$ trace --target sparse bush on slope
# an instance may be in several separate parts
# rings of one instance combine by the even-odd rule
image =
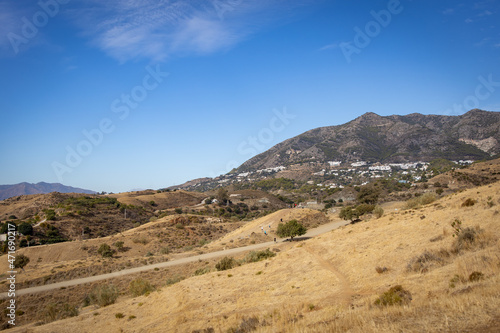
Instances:
[[[375,305],[381,306],[385,306],[402,305],[409,304],[412,299],[412,295],[409,291],[404,289],[400,284],[396,286],[392,287],[387,291],[385,292],[375,301]]]
[[[276,256],[276,253],[272,252],[269,248],[263,251],[252,251],[248,254],[246,256],[244,260],[245,262],[249,263],[256,262],[270,258]]]
[[[231,269],[236,266],[237,266],[237,263],[235,259],[231,257],[225,257],[219,261],[216,265],[216,269],[219,271],[223,271],[226,270]]]
[[[148,281],[141,278],[138,278],[130,282],[129,286],[129,290],[131,294],[135,297],[147,294],[151,292],[155,289],[153,285]]]
[[[118,292],[118,288],[111,284],[109,285],[101,285],[94,288],[91,292],[84,300],[84,306],[88,305],[93,304],[103,307],[114,304],[117,299],[119,294]]]
[[[414,209],[419,207],[425,205],[429,204],[435,201],[437,198],[436,194],[430,192],[426,192],[428,193],[425,193],[421,196],[411,199],[406,202],[405,209]]]

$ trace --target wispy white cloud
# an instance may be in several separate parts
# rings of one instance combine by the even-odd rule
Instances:
[[[441,12],[445,15],[451,15],[455,13],[455,9],[451,8],[448,8],[446,9]]]
[[[87,0],[72,10],[72,17],[92,43],[114,58],[122,62],[143,57],[161,61],[170,56],[181,54],[206,54],[229,48],[269,23],[290,15],[290,8],[304,5],[318,0],[285,1],[281,0],[256,1],[240,0],[203,0],[187,1],[177,0],[163,1],[147,0],[139,1],[127,0],[123,1],[117,0],[101,1]],[[286,5],[286,10],[279,9]]]
[[[490,10],[486,10],[482,12],[477,15],[477,16],[481,17],[484,16],[488,16],[493,15],[493,11],[492,13]]]
[[[491,39],[490,37],[486,37],[484,38],[480,41],[474,44],[474,46],[479,47],[486,45],[490,43]]]
[[[5,1],[0,1],[0,48],[5,49],[11,48],[11,44],[9,40],[8,35],[12,33],[20,34],[20,28],[22,24],[21,17],[24,15],[20,11],[13,7],[9,2]]]
[[[335,49],[339,48],[339,44],[335,43],[331,44],[329,44],[324,46],[319,49],[319,51],[323,51],[328,50]]]

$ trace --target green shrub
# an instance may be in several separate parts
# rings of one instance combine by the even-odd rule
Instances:
[[[67,303],[61,304],[50,303],[46,305],[43,311],[43,316],[45,317],[45,321],[48,322],[77,316],[79,314],[78,307],[71,305]]]
[[[427,192],[421,196],[416,198],[411,199],[406,202],[405,209],[412,209],[416,208],[420,206],[429,204],[433,202],[437,199],[436,195],[433,193]]]
[[[122,241],[117,241],[113,244],[119,251],[123,251],[124,249],[124,242]]]
[[[104,258],[109,258],[113,256],[115,252],[115,250],[112,250],[110,246],[108,244],[104,243],[103,244],[102,243],[97,251],[98,255],[99,254]]]
[[[222,271],[226,270],[231,269],[237,265],[237,264],[234,258],[230,257],[225,257],[219,261],[215,266],[218,271]]]
[[[424,193],[419,199],[420,199],[420,204],[422,205],[426,205],[431,203],[435,201],[436,201],[437,198],[435,194],[430,192],[426,192],[428,193]]]
[[[276,253],[272,252],[268,247],[268,249],[261,251],[252,251],[248,254],[246,256],[244,260],[245,262],[249,263],[256,262],[270,258],[276,256]]]
[[[109,285],[101,285],[94,288],[84,301],[85,304],[94,304],[103,307],[114,304],[119,295],[117,287],[111,284]]]
[[[115,316],[115,318],[119,319],[124,318],[124,314],[122,313],[116,313]]]
[[[377,205],[373,211],[373,213],[377,218],[381,218],[384,214],[384,211],[382,207],[378,206]]]
[[[183,212],[182,208],[175,208],[175,213],[180,214],[184,213]]]
[[[129,286],[129,290],[131,294],[135,297],[143,295],[148,294],[153,291],[154,291],[154,287],[150,284],[150,282],[141,278],[138,278],[130,282]]]
[[[455,274],[453,278],[450,279],[449,286],[451,288],[455,288],[456,284],[460,282],[461,283],[463,283],[467,281],[462,277],[457,274]]]
[[[371,204],[361,204],[357,206],[356,209],[359,213],[360,217],[361,216],[365,214],[373,212],[374,208],[375,210],[375,205]]]
[[[212,270],[211,269],[210,267],[203,267],[205,268],[201,268],[195,271],[194,275],[197,276],[203,275],[208,273]]]
[[[396,286],[392,287],[387,291],[382,294],[375,302],[374,304],[380,306],[386,306],[401,305],[408,304],[412,300],[412,296],[409,291],[404,289],[400,284]]]
[[[138,236],[136,237],[131,240],[135,243],[139,243],[145,245],[150,242],[149,241],[145,236]]]
[[[56,218],[56,214],[54,210],[55,209],[44,209],[43,211],[45,214],[46,219],[49,220],[55,220]]]
[[[14,261],[14,267],[23,269],[30,261],[29,257],[28,257],[23,254],[19,254],[21,255],[17,255]]]

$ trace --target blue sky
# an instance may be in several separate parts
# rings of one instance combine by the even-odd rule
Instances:
[[[342,124],[368,111],[383,115],[412,113],[458,115],[474,107],[492,111],[500,111],[500,3],[494,0],[474,1],[371,1],[274,0],[124,1],[71,0],[11,1],[0,0],[0,151],[1,155],[0,184],[47,181],[101,191],[119,192],[139,188],[162,188],[199,177],[216,176],[284,140],[316,127]]]

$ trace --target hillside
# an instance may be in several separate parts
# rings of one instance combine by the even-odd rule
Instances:
[[[345,332],[420,332],[425,331],[496,332],[500,318],[500,226],[498,222],[500,199],[500,182],[447,196],[429,205],[417,209],[387,212],[383,217],[344,227],[313,239],[292,244],[292,248],[283,248],[276,257],[260,262],[245,265],[223,272],[215,272],[193,277],[161,289],[149,295],[126,299],[104,308],[87,307],[77,317],[42,325],[30,325],[29,332],[92,332],[97,331],[116,332],[234,332],[239,329],[243,332]],[[399,298],[383,298],[390,303],[402,301],[401,305],[377,306],[376,301],[384,292],[398,285],[401,292]],[[457,219],[463,223],[457,239],[451,223]],[[462,234],[466,231],[473,234],[471,242]],[[13,328],[11,332],[23,332],[27,327]],[[474,205],[463,205],[469,199],[476,201]]]
[[[57,183],[50,183],[40,182],[35,184],[23,182],[18,184],[10,185],[0,185],[0,200],[3,200],[12,197],[24,195],[41,194],[45,194],[53,192],[66,193],[78,193],[93,194],[97,192],[89,190],[67,186]]]
[[[404,116],[395,115],[383,117],[373,113],[367,113],[346,124],[317,128],[285,141],[243,163],[236,171],[240,173],[296,164],[306,162],[325,163],[329,161],[353,162],[357,161],[402,163],[407,162],[430,161],[437,158],[452,160],[475,160],[487,158],[500,153],[500,113],[477,110],[472,110],[461,116],[424,115],[416,113]]]

